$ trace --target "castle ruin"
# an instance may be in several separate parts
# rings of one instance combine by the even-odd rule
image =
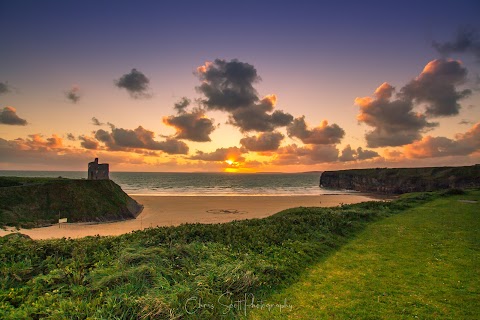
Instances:
[[[88,180],[109,180],[109,164],[99,164],[98,162],[98,158],[95,158],[94,162],[90,162],[88,165]]]

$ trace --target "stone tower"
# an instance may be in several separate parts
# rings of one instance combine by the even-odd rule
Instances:
[[[98,158],[95,158],[94,162],[90,162],[88,165],[88,180],[109,180],[109,164],[99,164],[98,162]]]

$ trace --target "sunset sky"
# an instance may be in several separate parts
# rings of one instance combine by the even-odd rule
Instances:
[[[110,164],[112,171],[178,171],[293,172],[355,168],[466,165],[480,163],[480,1],[346,1],[236,1],[0,1],[0,27],[2,31],[0,55],[0,170],[86,170],[87,163],[97,157]]]

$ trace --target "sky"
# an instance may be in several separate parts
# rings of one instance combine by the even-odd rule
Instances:
[[[480,4],[476,1],[276,1],[38,1],[0,1],[0,28],[2,35],[0,54],[0,170],[86,170],[87,163],[97,157],[110,165],[112,171],[246,172],[293,172],[337,170],[353,168],[470,165],[480,163]]]

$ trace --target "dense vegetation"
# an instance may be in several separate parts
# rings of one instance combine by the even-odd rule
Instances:
[[[320,185],[326,188],[354,190],[364,192],[371,192],[391,194],[400,194],[410,192],[426,192],[454,188],[476,188],[480,187],[480,165],[472,165],[474,166],[454,167],[436,167],[414,168],[386,168],[364,169],[357,169],[334,171],[326,171],[322,173],[320,180]]]
[[[34,227],[47,225],[57,222],[59,217],[68,218],[68,222],[104,221],[134,218],[140,209],[139,205],[125,193],[120,187],[110,180],[75,180],[59,178],[36,178],[0,177],[0,226]]]
[[[353,205],[344,205],[334,208],[298,208],[286,210],[268,218],[239,221],[215,225],[189,224],[173,227],[153,228],[116,237],[88,237],[76,240],[69,239],[34,241],[22,235],[11,235],[0,238],[0,319],[34,318],[67,319],[166,319],[175,317],[193,319],[237,318],[243,316],[243,310],[236,301],[244,299],[246,294],[255,295],[256,301],[263,300],[276,290],[289,285],[308,267],[320,261],[372,221],[400,212],[435,198],[438,194],[413,194],[391,202],[369,202]]]

